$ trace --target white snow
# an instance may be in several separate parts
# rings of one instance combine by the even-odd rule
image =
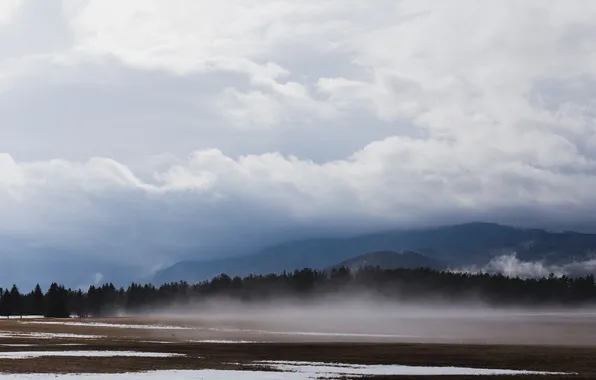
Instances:
[[[59,325],[71,326],[90,327],[118,328],[127,329],[145,329],[168,330],[188,330],[192,329],[191,327],[175,326],[169,325],[147,324],[119,324],[111,323],[89,322],[71,322],[63,321],[65,322],[55,321],[33,321],[29,322],[22,322],[22,324],[36,324]]]
[[[0,346],[9,347],[25,347],[38,346],[35,344],[0,344]]]
[[[56,356],[59,357],[166,357],[185,356],[181,354],[163,353],[147,352],[125,351],[17,351],[13,352],[0,352],[0,359],[21,359]]]
[[[41,319],[46,318],[42,315],[23,315],[22,317],[20,316],[9,316],[11,317],[4,316],[0,316],[0,319],[11,319],[15,320],[24,319]]]
[[[72,334],[74,333],[56,333],[34,332],[26,332],[4,331],[0,331],[0,338],[15,338],[38,339],[100,339],[105,337],[101,335]]]
[[[171,370],[169,371],[161,371],[138,373],[110,374],[0,374],[0,380],[75,380],[79,379],[90,380],[193,380],[279,380],[301,380],[310,379],[303,374],[295,373],[282,373],[259,371],[208,370],[198,370],[194,371],[184,370]]]
[[[84,346],[84,344],[80,343],[60,343],[58,344],[53,344],[51,345],[60,346]]]
[[[177,370],[116,374],[0,374],[0,380],[73,380],[77,379],[96,380],[201,380],[301,380],[344,377],[357,378],[362,376],[379,375],[482,375],[502,374],[511,375],[529,374],[533,372],[444,367],[377,366],[360,366],[336,365],[321,363],[310,363],[302,365],[277,362],[286,369],[292,369],[297,372],[238,371],[230,370]],[[561,375],[558,373],[550,373],[540,372],[546,374]]]
[[[455,367],[408,366],[400,365],[354,365],[331,363],[299,362],[268,361],[257,362],[259,363],[280,371],[295,372],[307,375],[314,379],[323,377],[346,376],[379,376],[383,375],[387,376],[402,375],[455,375],[459,376],[472,375],[525,375],[529,374],[554,375],[563,373],[554,373],[534,371],[509,370]]]
[[[40,344],[0,344],[0,346],[7,347],[31,347],[40,346]],[[44,346],[82,346],[85,344],[79,343],[60,343],[56,344],[44,344]]]
[[[260,343],[268,343],[266,342],[249,341],[237,340],[189,340],[186,342],[193,343],[204,343],[225,344],[241,344]]]

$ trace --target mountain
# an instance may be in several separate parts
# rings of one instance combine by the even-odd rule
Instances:
[[[378,267],[385,269],[391,269],[404,268],[408,269],[427,268],[438,270],[443,270],[448,268],[447,263],[437,259],[417,252],[409,251],[400,252],[388,251],[377,251],[368,253],[354,257],[344,261],[333,267],[344,267],[352,269],[357,269],[369,266]]]
[[[451,267],[475,266],[484,265],[497,256],[514,253],[523,261],[542,261],[549,264],[563,264],[588,259],[596,250],[596,235],[571,232],[550,232],[539,229],[524,229],[489,223],[471,223],[459,225],[413,230],[388,231],[345,238],[308,239],[288,242],[265,248],[251,255],[213,260],[181,262],[156,273],[152,280],[155,283],[184,280],[191,282],[207,279],[224,272],[231,276],[280,272],[308,267],[315,269],[329,268],[351,258],[371,252],[388,251],[415,251],[446,263]]]

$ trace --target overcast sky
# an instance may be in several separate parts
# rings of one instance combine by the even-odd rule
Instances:
[[[111,265],[147,271],[189,256],[210,257],[252,249],[260,244],[319,233],[489,220],[518,224],[573,226],[596,223],[596,2],[592,0],[393,0],[225,0],[0,0],[0,255],[10,263],[0,274],[11,277],[20,270],[64,270],[63,261],[83,263],[79,274],[90,281]]]

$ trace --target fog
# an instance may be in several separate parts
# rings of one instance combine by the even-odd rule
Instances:
[[[220,298],[185,306],[179,305],[134,315],[133,317],[164,323],[194,327],[181,333],[155,332],[156,338],[173,337],[185,340],[211,340],[269,342],[377,342],[503,344],[580,345],[596,345],[596,308],[541,308],[496,308],[487,306],[481,302],[449,303],[439,301],[408,303],[384,300],[365,294],[348,296],[333,296],[321,298],[315,301],[300,301],[296,299],[281,299],[265,302],[249,303]]]

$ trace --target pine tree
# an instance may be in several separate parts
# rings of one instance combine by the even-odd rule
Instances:
[[[71,308],[75,311],[78,318],[84,318],[88,317],[87,307],[85,298],[86,298],[84,293],[80,289],[72,296],[73,298]]]
[[[43,316],[53,318],[69,318],[70,314],[68,310],[67,302],[68,300],[68,294],[64,287],[60,286],[56,283],[52,283],[46,294],[44,298],[45,302],[45,312]]]
[[[10,311],[12,315],[17,315],[21,317],[22,319],[23,309],[21,295],[16,285],[13,285],[9,294],[10,305],[11,309]]]
[[[33,292],[32,296],[32,300],[31,311],[33,315],[44,315],[45,310],[44,307],[44,295],[42,290],[39,284],[37,284]]]
[[[10,297],[10,293],[6,288],[2,293],[0,299],[0,315],[10,318],[11,312],[12,307]]]

